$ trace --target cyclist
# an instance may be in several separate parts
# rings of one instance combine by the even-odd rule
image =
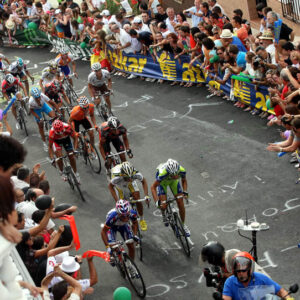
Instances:
[[[103,158],[106,162],[105,164],[108,176],[110,173],[110,169],[112,162],[111,158],[105,159],[110,153],[111,149],[110,145],[111,141],[118,153],[124,151],[124,144],[129,158],[133,157],[131,150],[129,147],[129,143],[127,135],[127,130],[120,122],[115,116],[109,117],[107,122],[102,123],[100,128],[99,139],[100,140],[99,147],[101,154]],[[122,162],[126,161],[125,153],[119,155]],[[122,142],[119,136],[122,136],[123,140]]]
[[[68,105],[71,105],[70,101],[65,92],[62,84],[59,80],[55,79],[49,84],[46,84],[45,89],[45,95],[55,102],[59,108],[62,107],[63,103],[61,98],[60,95],[61,94],[65,101]],[[63,116],[64,114],[64,110],[63,112]]]
[[[167,197],[167,187],[169,186],[173,194],[177,199],[177,203],[179,210],[180,217],[183,223],[187,238],[190,236],[190,232],[188,228],[185,223],[185,210],[184,203],[182,197],[187,198],[188,197],[187,188],[186,170],[176,161],[172,159],[168,159],[167,163],[163,163],[158,166],[156,172],[156,181],[152,184],[151,189],[154,200],[158,208],[160,208],[162,212],[163,221],[165,224],[165,226],[168,226],[168,222],[166,218],[165,211],[167,207],[166,203]],[[179,179],[181,178],[182,187],[181,187]],[[183,191],[181,190],[183,186]]]
[[[109,110],[111,113],[111,104],[109,92],[111,90],[112,86],[112,80],[110,74],[107,70],[102,70],[99,62],[96,63],[95,63],[91,66],[92,72],[89,74],[88,79],[88,90],[97,107],[101,102],[101,96],[99,96],[99,92],[102,96],[104,93],[104,98],[107,104]],[[107,86],[106,83],[106,78],[107,80]]]
[[[26,90],[27,92],[27,96],[29,93],[29,85],[28,81],[27,76],[31,78],[32,84],[34,83],[34,79],[33,77],[27,69],[27,68],[22,58],[17,58],[17,60],[11,63],[7,69],[9,73],[16,77],[18,76],[22,82],[23,81],[25,84]]]
[[[73,87],[73,82],[71,78],[68,77],[70,73],[69,63],[73,63],[72,64],[73,73],[77,79],[78,75],[76,71],[76,64],[73,57],[68,51],[68,50],[65,49],[60,52],[60,54],[56,57],[55,61],[63,74],[68,78],[68,80]]]
[[[5,99],[9,102],[11,97],[16,95],[16,94],[20,88],[22,89],[26,97],[28,97],[28,94],[26,90],[23,85],[18,78],[15,77],[11,74],[7,74],[6,73],[5,78],[2,82],[2,93]],[[16,109],[15,104],[13,104],[11,110],[12,108],[12,113],[15,119],[17,120]],[[19,129],[20,129],[19,124],[20,123],[16,122],[16,128]]]
[[[43,93],[45,93],[45,87],[50,84],[56,79],[59,80],[59,72],[57,63],[55,61],[51,61],[48,66],[42,70],[42,75],[40,81],[39,80],[40,87]]]
[[[284,289],[277,283],[267,276],[263,274],[254,271],[254,259],[249,253],[245,252],[239,252],[233,257],[232,267],[234,275],[233,275],[226,280],[223,291],[223,300],[258,299],[265,299],[266,294],[275,294],[280,297],[284,299],[294,299],[289,296],[287,291]]]
[[[111,173],[111,179],[108,187],[112,195],[116,202],[120,199],[124,199],[128,197],[132,196],[134,200],[140,199],[140,193],[138,185],[137,180],[141,182],[143,187],[145,197],[147,202],[149,203],[150,199],[148,195],[148,187],[147,182],[143,175],[134,168],[131,163],[126,161],[120,164],[119,164],[112,168]],[[146,231],[147,229],[147,224],[144,219],[143,212],[143,204],[139,202],[135,204],[137,204],[137,209],[139,214],[140,220],[140,224],[141,230]],[[116,189],[118,193],[117,196]]]
[[[116,233],[119,232],[124,240],[128,240],[132,239],[132,243],[127,243],[128,251],[129,256],[134,260],[135,253],[135,249],[134,245],[133,240],[140,240],[136,235],[137,231],[137,214],[135,210],[131,209],[128,201],[120,199],[116,204],[115,208],[110,210],[107,214],[105,224],[101,232],[101,236],[109,254],[111,254],[111,250],[110,246],[116,242]],[[129,225],[131,221],[131,226]]]
[[[68,121],[74,131],[79,132],[79,128],[81,124],[83,126],[85,130],[92,128],[92,126],[88,116],[89,115],[92,122],[96,130],[97,129],[98,129],[95,118],[94,113],[94,104],[89,103],[89,101],[86,96],[80,96],[78,100],[78,105],[73,108],[70,115],[69,121]],[[90,139],[92,145],[94,145],[94,135],[93,131],[88,131],[88,132]]]
[[[3,63],[3,60],[5,60],[9,66],[11,64],[10,62],[6,57],[6,56],[1,53],[0,54],[0,70],[3,71],[5,70],[5,67]]]
[[[51,107],[47,104],[49,104],[53,107],[58,111],[59,109],[56,103],[48,98],[45,94],[41,93],[41,92],[37,87],[33,87],[31,90],[31,96],[29,100],[29,106],[30,110],[36,121],[38,125],[39,131],[43,142],[44,150],[48,152],[48,146],[47,146],[44,132],[44,128],[42,120],[42,112],[43,112],[49,116],[50,118],[54,118],[55,114]]]
[[[57,158],[62,156],[62,146],[69,155],[68,155],[71,166],[75,173],[77,179],[80,183],[80,177],[77,172],[76,161],[74,154],[69,154],[69,153],[73,152],[73,147],[70,135],[73,139],[74,143],[74,149],[77,149],[78,139],[77,135],[69,124],[65,123],[58,119],[56,119],[52,124],[52,126],[49,132],[49,147],[48,145],[49,156],[52,161],[52,164],[55,165],[54,155],[53,150]],[[67,176],[63,172],[63,161],[58,159],[57,163],[60,171],[59,170],[60,175],[65,182],[67,180]]]

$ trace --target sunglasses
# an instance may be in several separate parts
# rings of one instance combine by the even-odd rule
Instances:
[[[236,273],[244,273],[248,271],[248,269],[244,269],[246,270],[237,270]]]

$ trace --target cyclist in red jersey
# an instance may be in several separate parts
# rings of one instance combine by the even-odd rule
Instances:
[[[74,149],[77,150],[78,139],[77,134],[68,123],[63,123],[60,119],[56,119],[53,123],[51,128],[49,132],[49,147],[48,145],[49,156],[52,161],[52,164],[55,165],[54,152],[57,158],[62,156],[62,145],[68,154],[69,153],[73,152],[73,146],[70,137],[72,137],[74,142]],[[71,166],[75,173],[77,178],[78,182],[80,182],[80,178],[77,172],[76,161],[74,154],[68,155],[70,162]],[[68,180],[65,174],[63,174],[63,161],[58,159],[57,163],[60,171],[61,176],[64,181]]]
[[[127,130],[120,122],[116,117],[112,116],[108,118],[108,121],[101,124],[99,136],[100,143],[99,144],[100,151],[103,158],[106,162],[105,165],[107,170],[107,174],[109,174],[112,161],[110,158],[107,161],[106,158],[110,153],[111,149],[110,144],[111,141],[117,152],[124,151],[126,149],[129,159],[133,157],[132,153],[129,147],[129,143],[127,135]],[[122,162],[127,161],[124,153],[119,156]],[[121,141],[120,136],[123,138],[123,142]],[[125,144],[125,149],[123,148]]]

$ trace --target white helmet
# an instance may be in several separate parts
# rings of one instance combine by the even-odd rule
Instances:
[[[5,80],[10,84],[14,83],[15,79],[13,75],[12,74],[8,74],[5,76]]]
[[[92,70],[95,71],[101,70],[101,64],[99,62],[95,62],[97,63],[94,63],[91,67]]]
[[[166,168],[169,174],[173,175],[177,175],[179,170],[180,165],[179,164],[178,162],[172,159],[168,159],[166,163]]]
[[[86,96],[82,96],[78,99],[78,103],[81,108],[85,108],[89,106],[89,101],[87,97]]]
[[[120,122],[116,117],[112,116],[110,117],[109,117],[107,121],[108,125],[111,129],[117,129],[119,127],[120,123]]]
[[[126,176],[131,177],[134,175],[134,168],[130,162],[129,162],[126,161],[121,164],[121,173]]]

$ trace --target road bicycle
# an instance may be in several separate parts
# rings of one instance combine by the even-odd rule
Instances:
[[[124,242],[120,241],[116,241],[115,245],[111,245],[112,252],[111,255],[111,264],[116,266],[118,270],[123,278],[127,278],[129,282],[133,288],[136,294],[141,298],[145,298],[146,294],[146,289],[144,281],[141,273],[134,261],[129,257],[124,248],[124,244],[131,243],[134,241],[130,239]]]
[[[137,230],[137,235],[139,239],[140,240],[136,242],[136,249],[138,256],[141,262],[143,259],[143,251],[142,244],[143,246],[142,239],[143,237],[140,229],[139,222],[139,215],[138,215]],[[138,212],[136,205],[136,204],[141,202],[145,202],[146,200],[145,198],[139,199],[136,200],[131,197],[130,196],[129,200],[128,200],[132,207],[137,213],[138,214]],[[149,208],[149,204],[148,202],[148,206]]]
[[[187,237],[184,229],[183,224],[173,204],[173,202],[177,200],[179,198],[183,198],[183,196],[179,196],[181,197],[170,198],[168,197],[166,201],[162,201],[162,203],[166,203],[167,205],[165,212],[168,223],[172,229],[174,234],[177,239],[179,239],[183,249],[184,253],[189,257],[190,257],[190,247],[188,237]]]
[[[126,150],[119,152],[115,153],[111,151],[110,154],[106,156],[105,162],[105,166],[109,167],[109,169],[110,169],[115,166],[121,163],[120,155],[122,154],[126,154],[127,152],[128,157],[131,158],[133,157],[132,151],[130,150]]]
[[[95,98],[99,98],[101,99],[100,104],[96,105],[95,106],[96,110],[98,113],[103,122],[106,122],[109,117],[113,115],[111,111],[110,111],[104,98],[104,96],[113,94],[112,93],[112,91],[107,92],[103,94],[102,95],[100,91],[96,94]]]
[[[84,202],[86,201],[84,196],[81,190],[80,184],[73,169],[70,164],[68,157],[71,155],[78,153],[77,151],[72,151],[74,152],[67,153],[64,155],[55,159],[55,162],[61,160],[63,161],[63,172],[66,176],[67,177],[67,181],[73,191],[76,186],[76,188],[80,196],[82,201]]]
[[[25,110],[26,102],[27,98],[25,96],[24,98],[18,99],[15,100],[14,105],[15,103],[16,114],[16,118],[19,125],[22,130],[24,129],[26,136],[28,136],[28,132],[27,125],[26,126],[27,121],[26,117],[27,113],[26,108]]]
[[[95,128],[89,128],[91,129],[80,131],[80,133],[78,143],[78,150],[81,156],[82,156],[86,165],[88,162],[93,172],[100,174],[101,170],[101,163],[100,156],[98,150],[94,144],[92,144],[87,135],[87,132],[90,131],[95,130]]]
[[[64,76],[62,81],[63,87],[67,96],[69,99],[71,104],[76,104],[77,102],[78,96],[73,87],[70,83],[68,79],[74,76],[74,74],[70,74],[67,78],[64,74]]]

